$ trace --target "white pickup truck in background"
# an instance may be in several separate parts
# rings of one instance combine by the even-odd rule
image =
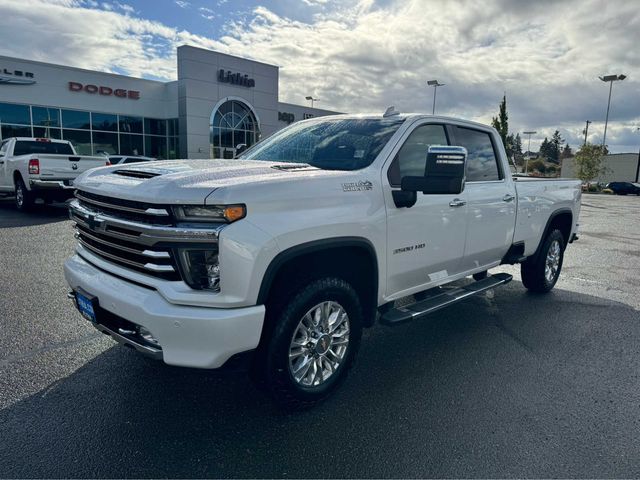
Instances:
[[[106,157],[96,156],[83,156],[77,155],[73,146],[69,141],[43,138],[14,137],[6,139],[0,143],[0,194],[10,195],[14,193],[17,208],[24,211],[29,210],[35,203],[36,199],[40,198],[46,202],[56,200],[64,200],[72,196],[74,191],[73,180],[80,174],[90,169],[111,164]]]
[[[581,196],[580,181],[513,179],[500,137],[492,127],[452,118],[426,115],[400,115],[391,110],[384,115],[323,117],[295,123],[250,148],[235,160],[192,160],[153,162],[95,169],[76,179],[77,198],[70,203],[70,216],[76,223],[78,243],[75,254],[65,264],[65,275],[77,308],[95,327],[125,345],[172,365],[201,368],[218,368],[246,358],[253,378],[280,403],[291,408],[308,407],[325,398],[344,378],[357,352],[363,328],[379,323],[392,325],[419,317],[512,280],[505,272],[488,276],[487,271],[502,264],[521,263],[522,284],[532,292],[549,292],[558,280],[566,246],[576,238]]]

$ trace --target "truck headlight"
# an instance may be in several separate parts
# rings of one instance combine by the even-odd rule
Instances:
[[[220,292],[220,269],[217,250],[197,249],[180,249],[179,253],[184,279],[189,286],[195,289],[204,289],[216,292]]]
[[[174,214],[179,221],[193,221],[197,222],[214,221],[229,223],[242,219],[246,216],[246,205],[240,205],[204,206],[196,205],[187,205],[181,206],[173,207]]]

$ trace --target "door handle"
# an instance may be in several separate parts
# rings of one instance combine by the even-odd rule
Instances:
[[[452,200],[449,204],[450,207],[460,207],[466,205],[466,201],[459,199],[455,198],[457,199]]]
[[[4,161],[0,161],[0,165],[6,163]]]
[[[515,196],[510,194],[505,194],[507,195],[504,195],[502,200],[505,202],[510,202],[514,200],[515,198]]]

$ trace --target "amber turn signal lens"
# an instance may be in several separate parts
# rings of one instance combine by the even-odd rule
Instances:
[[[234,222],[243,218],[246,216],[246,210],[245,206],[228,206],[224,208],[224,215],[225,219],[229,222]]]

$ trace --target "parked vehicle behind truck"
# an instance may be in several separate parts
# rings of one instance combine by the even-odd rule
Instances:
[[[78,309],[97,328],[119,342],[172,365],[212,369],[248,359],[252,378],[288,408],[306,408],[325,398],[343,381],[358,350],[363,329],[378,323],[390,325],[415,319],[512,279],[507,273],[485,274],[502,263],[520,263],[524,287],[543,294],[553,288],[560,274],[565,249],[577,236],[581,192],[579,180],[512,179],[501,138],[492,127],[457,119],[426,115],[400,115],[390,110],[385,115],[324,117],[295,123],[247,150],[236,160],[189,160],[113,166],[90,171],[76,180],[77,197],[70,205],[70,217],[75,221],[79,243],[75,253],[65,264],[65,274]]]
[[[13,137],[0,142],[0,193],[7,195],[15,195],[15,202],[18,210],[26,211],[32,208],[39,197],[46,202],[57,200],[65,200],[72,196],[74,191],[73,180],[81,173],[94,167],[109,165],[108,159],[98,156],[82,156],[77,154],[73,146],[69,141],[44,138],[18,137]]]

